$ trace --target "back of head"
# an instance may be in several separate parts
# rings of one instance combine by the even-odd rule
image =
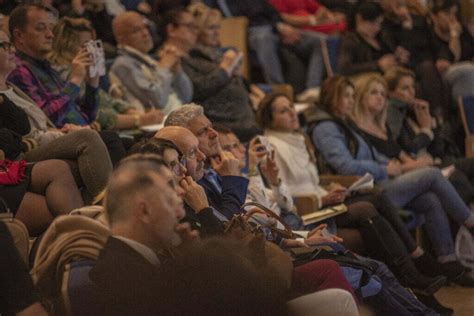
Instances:
[[[187,127],[189,121],[198,116],[204,115],[204,111],[203,107],[195,103],[190,103],[184,105],[173,111],[169,114],[164,123],[164,126],[176,126]]]
[[[216,315],[286,315],[285,296],[285,289],[268,269],[260,267],[253,261],[251,252],[247,246],[239,241],[228,238],[209,238],[191,248],[181,256],[177,258],[176,262],[171,266],[163,282],[167,295],[168,308],[175,314]]]
[[[166,149],[173,149],[177,151],[179,156],[182,156],[182,154],[178,147],[174,143],[168,139],[161,138],[157,137],[155,137],[148,139],[144,139],[137,143],[133,145],[128,154],[154,154],[159,156],[163,156]]]
[[[151,176],[160,171],[164,163],[158,156],[154,155],[135,154],[124,159],[110,177],[107,187],[104,202],[104,207],[107,213],[111,226],[118,222],[128,220],[130,217],[131,208],[137,195],[146,193],[146,191],[154,186],[154,181]]]

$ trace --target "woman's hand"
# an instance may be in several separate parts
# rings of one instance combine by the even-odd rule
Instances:
[[[331,191],[326,195],[322,197],[322,207],[324,207],[330,205],[338,204],[343,203],[347,195],[347,190],[345,189],[336,189]]]
[[[308,237],[305,241],[306,246],[307,245],[315,245],[323,243],[338,243],[343,242],[343,239],[335,235],[330,234],[326,236],[323,236],[323,231],[326,227],[327,229],[327,224],[321,224],[314,229],[308,233]]]
[[[257,137],[255,137],[250,141],[248,151],[248,166],[249,170],[255,170],[255,169],[265,155],[267,155],[267,152],[264,145],[260,144]]]
[[[429,103],[423,100],[417,99],[414,100],[413,108],[418,125],[422,128],[430,129],[431,131],[432,125],[432,118],[429,111]]]
[[[278,186],[280,184],[279,173],[279,169],[275,161],[274,155],[274,151],[273,151],[268,154],[267,155],[266,159],[261,164],[261,172],[264,177],[270,185],[274,186]]]
[[[142,126],[149,125],[158,124],[162,122],[164,118],[164,115],[162,111],[155,109],[153,109],[139,116],[139,125]]]
[[[386,167],[386,171],[388,175],[394,177],[399,175],[402,173],[402,169],[401,165],[399,161],[395,159],[393,159],[389,161]]]

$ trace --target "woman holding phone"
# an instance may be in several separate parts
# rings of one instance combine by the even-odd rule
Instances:
[[[233,49],[224,49],[220,47],[220,28],[222,16],[220,12],[210,8],[201,3],[197,3],[190,6],[187,11],[193,16],[197,34],[197,43],[189,52],[189,56],[183,59],[183,68],[193,83],[194,89],[193,101],[201,104],[204,108],[206,116],[213,122],[222,124],[230,128],[245,142],[249,141],[259,130],[255,123],[255,117],[251,101],[252,91],[263,96],[263,92],[255,86],[248,86],[244,79],[239,72],[242,54]]]

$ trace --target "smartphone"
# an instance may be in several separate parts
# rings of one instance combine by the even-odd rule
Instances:
[[[273,150],[272,146],[266,137],[261,135],[258,135],[257,138],[259,143],[264,146],[266,152],[271,153]]]
[[[239,67],[240,64],[243,57],[243,56],[242,52],[239,52],[233,62],[231,66],[232,71],[230,72],[233,73],[237,67]]]

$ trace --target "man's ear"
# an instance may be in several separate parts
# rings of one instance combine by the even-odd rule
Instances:
[[[14,43],[22,40],[23,36],[23,32],[19,29],[17,28],[13,30],[12,38],[14,39]]]
[[[150,223],[151,221],[151,216],[150,209],[149,205],[146,200],[142,199],[135,205],[133,212],[134,216],[140,221],[146,224]]]

